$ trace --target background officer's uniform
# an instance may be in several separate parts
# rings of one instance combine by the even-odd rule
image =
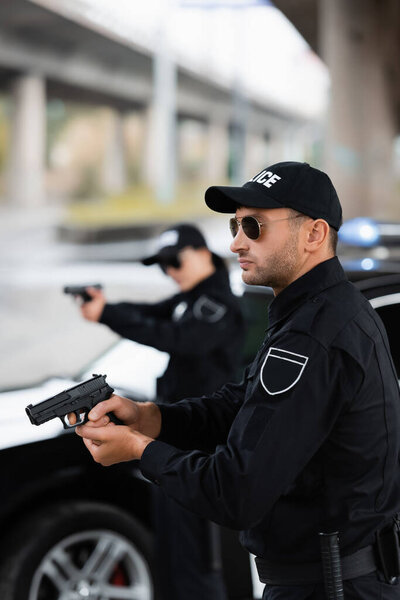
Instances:
[[[166,370],[157,382],[157,395],[164,402],[174,402],[188,396],[212,392],[237,374],[240,363],[241,349],[243,342],[244,323],[237,298],[231,292],[227,270],[220,259],[216,256],[217,267],[216,272],[189,291],[179,293],[170,298],[156,304],[122,303],[106,305],[99,321],[123,337],[153,347],[170,354],[170,359]]]
[[[167,368],[157,383],[157,397],[166,403],[173,403],[185,397],[210,393],[227,381],[237,379],[244,333],[244,321],[237,298],[231,292],[228,273],[222,259],[213,254],[215,272],[189,291],[179,293],[161,302],[153,304],[124,303],[106,305],[99,321],[125,338],[153,347],[171,354]],[[161,489],[156,489],[154,495],[155,535],[158,572],[159,592],[163,600],[225,600],[226,592],[222,576],[218,529],[215,525],[181,507],[173,500],[167,497]],[[186,245],[205,246],[204,238],[193,237],[193,226],[181,225],[176,228],[180,234],[183,229],[185,236],[180,235],[180,248]],[[145,259],[144,264],[151,264],[158,260]],[[167,254],[172,254],[169,246]]]
[[[260,579],[266,583],[264,599],[325,600],[320,561],[319,532],[339,531],[341,556],[349,557],[350,568],[345,576],[345,600],[386,600],[400,597],[400,587],[395,579],[391,585],[381,580],[372,546],[377,532],[390,525],[400,509],[400,411],[399,388],[384,327],[369,303],[346,278],[337,257],[321,263],[285,288],[273,301],[269,310],[269,327],[263,344],[240,384],[228,384],[210,397],[185,400],[173,406],[161,405],[162,429],[160,437],[146,447],[140,464],[144,475],[158,482],[169,496],[202,516],[229,527],[242,530],[241,541],[250,552],[256,555]],[[276,182],[282,179],[283,199],[302,203],[313,219],[311,200],[315,196],[317,209],[325,211],[323,218],[338,228],[340,213],[335,202],[332,211],[329,203],[336,193],[326,174],[320,189],[314,189],[314,172],[307,181],[309,166],[300,165],[298,181],[289,181],[292,163],[281,163],[266,170],[260,178],[261,184],[274,175]],[[369,555],[369,564],[364,563],[358,571],[354,553],[360,550]],[[257,183],[251,185],[250,202],[257,202]],[[236,193],[236,202],[248,206],[264,206],[260,204],[245,204],[245,196]],[[278,205],[277,194],[273,199],[268,189],[266,201]],[[216,451],[210,456],[203,450],[216,445]],[[326,200],[322,210],[318,200]]]

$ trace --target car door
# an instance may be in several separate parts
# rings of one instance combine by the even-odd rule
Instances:
[[[400,274],[394,274],[360,281],[356,285],[368,299],[383,321],[388,337],[394,363],[399,380],[400,380],[400,337],[399,333],[400,329]]]

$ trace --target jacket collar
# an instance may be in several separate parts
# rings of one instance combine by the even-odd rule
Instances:
[[[204,293],[209,293],[213,291],[221,293],[221,288],[226,289],[226,288],[230,289],[229,286],[229,277],[227,271],[224,267],[217,267],[215,271],[208,277],[199,282],[195,287],[190,290],[182,293],[183,296],[190,297],[196,297]]]
[[[274,327],[279,321],[283,320],[292,312],[311,297],[314,297],[324,290],[340,282],[348,280],[337,257],[336,256],[319,264],[315,267],[293,282],[274,298],[269,307],[269,328]]]

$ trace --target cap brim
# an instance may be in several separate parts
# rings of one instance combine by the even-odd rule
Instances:
[[[142,264],[146,266],[149,266],[159,262],[159,256],[158,254],[145,258],[144,257],[141,261]]]
[[[161,249],[158,253],[142,259],[141,263],[146,266],[149,266],[157,263],[158,264],[175,258],[178,254],[180,249],[176,246],[172,246],[170,247],[166,247]]]
[[[214,211],[222,213],[234,213],[239,206],[262,208],[281,208],[283,205],[265,194],[245,186],[240,187],[222,186],[212,186],[205,191],[205,201],[208,207]]]

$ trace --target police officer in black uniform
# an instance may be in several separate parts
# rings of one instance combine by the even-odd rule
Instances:
[[[167,369],[157,382],[157,397],[164,403],[172,403],[185,397],[210,393],[238,373],[244,329],[244,323],[237,299],[231,292],[228,273],[223,260],[208,249],[204,237],[198,228],[189,224],[180,224],[166,230],[159,238],[157,253],[141,261],[146,265],[158,264],[180,287],[180,292],[166,300],[153,304],[125,303],[109,304],[100,290],[88,288],[92,301],[82,304],[81,311],[84,318],[105,324],[121,336],[169,353],[170,357]],[[163,600],[213,600],[223,600],[227,596],[221,570],[219,546],[219,532],[216,525],[182,508],[159,489],[154,496],[156,547],[160,594]]]
[[[398,514],[400,507],[400,409],[399,388],[384,327],[367,300],[349,283],[335,254],[337,233],[342,221],[341,207],[330,177],[305,163],[285,162],[272,165],[241,187],[210,187],[205,194],[208,206],[219,212],[236,213],[230,223],[234,239],[230,248],[237,253],[245,283],[272,286],[275,297],[269,308],[268,326],[263,344],[240,384],[227,384],[211,396],[184,400],[174,405],[140,406],[115,396],[92,410],[91,423],[77,429],[96,461],[104,465],[140,457],[142,471],[183,506],[218,523],[241,530],[242,544],[255,555],[259,576],[265,584],[264,600],[322,600],[343,597],[347,600],[389,600],[400,599]],[[343,585],[339,577],[332,587],[328,572],[324,579],[319,534],[338,532]],[[119,428],[101,421],[111,409],[127,424]],[[212,454],[205,452],[212,442],[216,447]]]

